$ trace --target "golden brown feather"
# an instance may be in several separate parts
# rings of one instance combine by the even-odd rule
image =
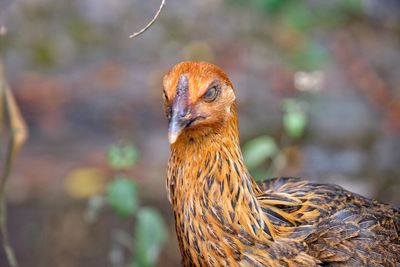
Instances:
[[[387,205],[363,197],[345,190],[338,186],[310,182],[294,178],[277,178],[258,183],[253,181],[244,164],[240,147],[235,98],[232,84],[226,74],[217,66],[204,62],[182,62],[173,67],[164,77],[165,112],[169,122],[169,138],[171,145],[171,154],[168,167],[167,184],[168,195],[174,211],[176,230],[184,266],[400,266],[400,211]]]

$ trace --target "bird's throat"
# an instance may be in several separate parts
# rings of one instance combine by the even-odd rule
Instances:
[[[218,128],[219,132],[210,131],[200,139],[185,137],[172,146],[167,179],[167,187],[169,198],[174,210],[177,232],[181,250],[188,246],[193,246],[192,241],[184,239],[191,236],[197,240],[210,240],[219,241],[216,233],[220,231],[237,233],[241,231],[257,236],[264,227],[264,217],[255,196],[260,189],[250,176],[244,164],[239,142],[238,127],[235,113],[230,121]],[[196,230],[202,223],[213,227],[209,229]]]

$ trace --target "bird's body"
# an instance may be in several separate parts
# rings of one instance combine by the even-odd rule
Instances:
[[[400,211],[387,205],[363,197],[345,190],[338,186],[314,183],[294,178],[275,178],[259,183],[254,182],[245,166],[240,148],[235,99],[231,83],[223,71],[214,65],[202,62],[184,62],[175,66],[164,78],[165,109],[169,120],[169,131],[171,150],[167,179],[167,191],[174,210],[176,230],[184,266],[396,266],[400,266]]]

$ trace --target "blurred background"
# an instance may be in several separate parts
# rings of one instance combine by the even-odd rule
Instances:
[[[50,266],[178,266],[180,261],[170,205],[167,200],[164,185],[169,148],[162,106],[162,75],[174,64],[183,60],[206,60],[217,64],[227,71],[235,86],[239,106],[241,138],[247,163],[255,179],[280,175],[299,176],[312,180],[339,184],[355,192],[399,206],[400,198],[400,0],[194,0],[188,1],[168,0],[157,22],[144,34],[132,40],[127,37],[148,23],[160,5],[159,0],[103,1],[0,0],[0,53],[6,77],[29,128],[29,139],[19,154],[7,187],[8,221],[11,241],[20,265],[33,267]],[[5,254],[0,251],[0,266],[7,266]],[[2,141],[0,160],[3,165],[5,145]]]

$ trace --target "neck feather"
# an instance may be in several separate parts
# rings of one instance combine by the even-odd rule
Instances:
[[[190,220],[190,212],[197,214],[210,212],[214,221],[222,227],[230,227],[234,225],[240,225],[249,233],[256,235],[264,229],[264,217],[255,196],[260,190],[251,177],[244,163],[240,147],[236,107],[232,106],[232,116],[225,121],[211,129],[191,135],[190,132],[180,138],[177,143],[172,146],[167,181],[167,188],[170,200],[174,208],[175,216],[182,216],[181,220]]]
[[[184,266],[237,266],[238,262],[245,261],[244,266],[256,265],[273,266],[276,259],[268,256],[263,258],[253,249],[258,246],[265,257],[265,250],[280,236],[287,236],[293,229],[289,226],[298,220],[292,215],[279,209],[271,196],[272,202],[265,197],[261,202],[259,196],[265,193],[253,180],[244,164],[239,141],[238,126],[235,107],[233,105],[232,116],[219,125],[215,125],[211,128],[200,131],[184,133],[171,148],[171,154],[168,168],[167,183],[168,196],[174,210],[176,230]],[[278,194],[276,199],[290,207],[298,207],[295,211],[307,210],[308,206],[303,206],[300,200],[293,199],[287,196]],[[304,228],[297,227],[300,231],[295,233],[298,239],[304,238],[312,227]],[[274,219],[274,223],[269,219],[268,214]],[[287,221],[289,225],[280,225]],[[226,251],[232,257],[227,257]]]

